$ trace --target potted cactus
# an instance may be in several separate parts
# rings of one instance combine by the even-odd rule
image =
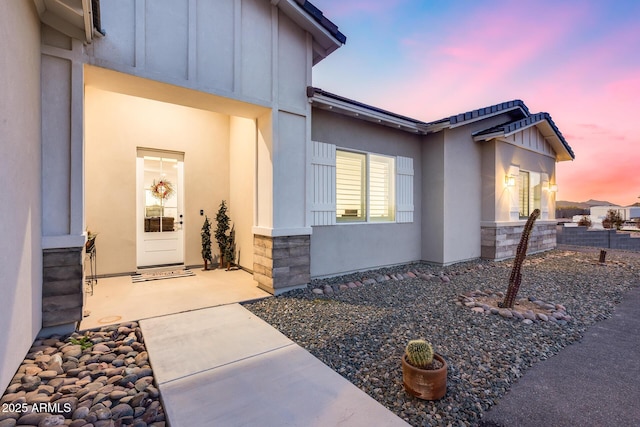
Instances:
[[[447,369],[447,362],[439,355],[434,353],[431,344],[423,339],[411,340],[406,347],[402,360],[403,384],[406,391],[410,394],[418,398],[425,400],[437,400],[443,397],[446,393]]]

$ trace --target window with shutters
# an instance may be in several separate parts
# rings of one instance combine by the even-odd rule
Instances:
[[[389,222],[395,220],[395,157],[373,154],[352,152],[343,150],[336,150],[336,222]]]
[[[310,221],[313,226],[329,226],[338,223],[378,223],[383,222],[412,223],[414,211],[414,187],[413,182],[414,176],[413,161],[412,157],[390,156],[339,149],[333,144],[316,141],[311,142],[311,179],[309,188],[310,214]]]

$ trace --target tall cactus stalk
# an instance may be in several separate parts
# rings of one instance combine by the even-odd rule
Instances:
[[[517,249],[513,267],[512,270],[509,281],[509,285],[504,300],[498,305],[503,308],[513,308],[514,303],[521,283],[521,268],[527,252],[529,237],[535,221],[540,215],[540,209],[535,209],[529,217],[526,223]]]

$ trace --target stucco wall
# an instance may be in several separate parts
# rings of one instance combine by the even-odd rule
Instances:
[[[235,239],[237,251],[239,252],[237,261],[241,266],[250,270],[253,269],[253,237],[252,228],[254,219],[255,179],[256,124],[254,120],[231,116],[230,121],[230,145],[229,149],[230,161],[230,170],[229,213],[232,223],[235,227]]]
[[[445,195],[444,204],[444,264],[478,258],[480,254],[481,237],[480,231],[481,189],[482,176],[481,165],[481,146],[473,140],[471,136],[478,124],[473,124],[450,130],[445,130],[444,155],[444,191]],[[490,125],[483,123],[480,127],[485,128]]]
[[[204,218],[198,214],[201,208],[209,217],[214,217],[221,199],[229,201],[229,116],[211,112],[105,91],[88,86],[86,90],[85,108],[86,132],[85,176],[86,184],[86,223],[90,230],[99,233],[97,240],[98,258],[98,274],[109,274],[136,271],[136,191],[135,187],[136,161],[136,148],[141,147],[184,152],[185,240],[185,265],[202,265],[200,231]]]
[[[3,248],[0,252],[0,294],[2,298],[2,308],[0,312],[0,391],[5,389],[41,327],[42,265],[41,227],[42,213],[41,209],[40,80],[40,26],[33,2],[19,1],[2,1],[0,6],[0,91],[2,98],[0,105],[0,181],[3,185],[5,203],[0,204],[0,232]]]
[[[414,176],[414,223],[394,223],[342,224],[314,227],[311,239],[311,277],[324,276],[394,264],[416,261],[421,259],[421,240],[422,196],[420,182],[422,181],[421,137],[386,127],[322,110],[315,108],[313,112],[312,131],[312,140],[335,144],[339,147],[365,151],[378,154],[409,157],[413,158]]]
[[[444,223],[444,150],[444,131],[434,134],[430,134],[425,137],[421,152],[422,162],[422,181],[415,183],[421,189],[422,203],[422,241],[421,246],[422,260],[434,263],[442,264],[444,260],[444,240],[445,236]]]
[[[506,142],[494,139],[489,141],[479,143],[483,148],[482,158],[483,170],[482,203],[482,221],[496,223],[513,221],[509,215],[511,199],[515,198],[513,203],[517,203],[517,187],[509,188],[505,183],[505,176],[509,175],[511,166],[517,166],[522,170],[548,174],[549,182],[555,183],[555,159],[543,154],[521,148]],[[555,194],[543,188],[541,196],[545,198],[548,214],[547,220],[555,218]]]

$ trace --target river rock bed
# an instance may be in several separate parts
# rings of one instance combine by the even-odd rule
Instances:
[[[1,399],[0,427],[27,426],[115,427],[127,425],[137,427],[165,427],[165,417],[140,328],[136,321],[87,332],[36,340]]]
[[[580,339],[585,329],[594,323],[609,317],[627,290],[640,285],[640,258],[638,254],[610,251],[607,264],[599,265],[597,252],[556,250],[546,253],[528,256],[523,266],[519,296],[549,305],[541,310],[549,310],[552,320],[539,318],[526,322],[514,316],[490,315],[491,311],[475,312],[462,301],[476,303],[481,297],[499,297],[507,288],[513,261],[495,262],[477,261],[442,267],[419,263],[313,281],[309,289],[293,291],[277,297],[246,304],[248,309],[271,324],[337,372],[412,425],[473,426],[480,424],[483,412],[495,404],[534,363],[548,358]],[[447,395],[434,403],[410,397],[403,389],[400,360],[407,342],[416,338],[426,338],[449,363]]]

